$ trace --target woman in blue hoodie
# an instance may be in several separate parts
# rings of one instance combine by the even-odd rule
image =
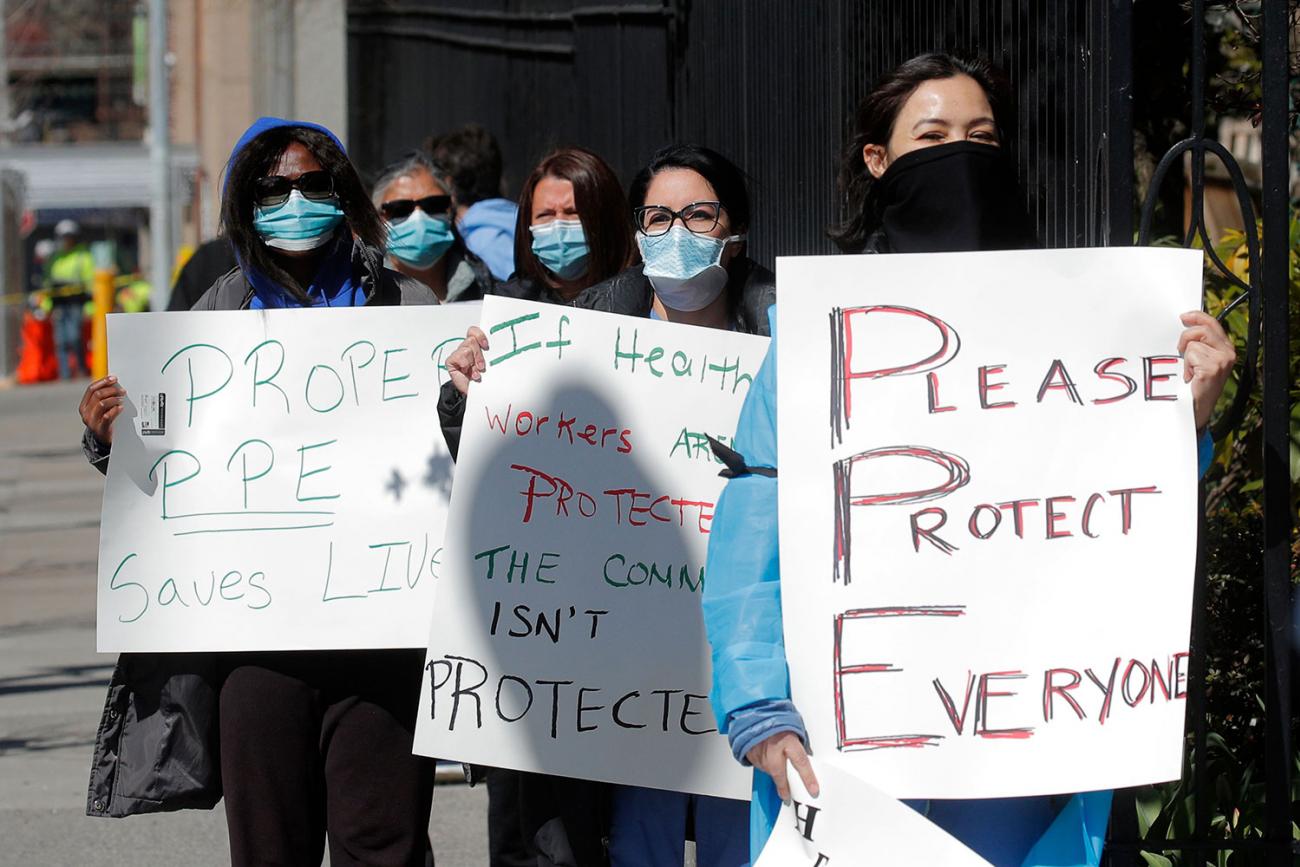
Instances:
[[[434,769],[432,761],[411,755],[423,650],[210,653],[121,655],[115,668],[97,736],[88,797],[88,815],[115,816],[213,806],[224,795],[232,864],[320,865],[327,840],[332,865],[424,865]],[[262,117],[242,136],[232,153],[223,190],[222,224],[239,264],[201,296],[194,309],[224,310],[437,303],[428,286],[382,267],[385,228],[338,139],[325,128],[309,123]],[[112,376],[93,382],[82,398],[83,449],[96,468],[105,471],[124,392]]]
[[[856,134],[846,150],[841,181],[853,217],[831,234],[845,252],[933,252],[1028,247],[1035,242],[1018,193],[1014,169],[1001,147],[1003,133],[1001,87],[991,66],[931,53],[910,60],[884,78],[858,108]],[[703,603],[706,628],[712,649],[714,711],[738,761],[755,768],[750,819],[750,856],[756,858],[771,832],[782,799],[788,798],[787,760],[814,796],[818,790],[807,756],[807,731],[791,699],[782,632],[777,516],[776,333],[773,326],[771,347],[743,407],[728,464],[735,474],[717,503],[710,538]],[[1110,807],[1110,791],[1065,796],[912,802],[932,820],[998,867],[1094,867],[1099,863]],[[1197,310],[1181,317],[1186,329],[1179,343],[1194,401],[1203,471],[1213,453],[1207,429],[1210,413],[1236,358],[1232,345],[1215,319]]]

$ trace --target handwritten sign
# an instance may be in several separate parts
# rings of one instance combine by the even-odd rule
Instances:
[[[1177,351],[1181,313],[1200,304],[1200,254],[1173,250],[1109,250],[778,259],[781,296],[800,300],[779,305],[780,525],[784,624],[793,695],[821,755],[898,797],[970,798],[1086,791],[1177,778],[1180,768],[1196,526],[1196,447],[1191,403]]]
[[[724,483],[705,437],[730,441],[741,405],[767,349],[766,338],[490,297],[484,301],[483,322],[491,343],[484,378],[469,391],[440,583],[432,623],[415,750],[424,755],[562,775],[741,798],[748,797],[750,775],[733,760],[725,738],[717,733],[708,700],[710,669],[700,607],[706,550],[714,505]]]
[[[849,773],[810,757],[819,786],[819,796],[810,796],[792,765],[786,768],[791,787],[791,799],[782,805],[773,831],[754,867],[792,867],[797,864],[812,867],[868,863],[882,867],[929,865],[936,867],[989,867],[989,863],[912,808],[888,796]]]
[[[433,585],[437,577],[453,466],[438,426],[435,406],[444,361],[478,317],[477,305],[436,307],[164,313],[109,316],[110,367],[128,393],[125,412],[117,420],[104,500],[99,559],[97,639],[100,652],[418,647],[425,643]]]

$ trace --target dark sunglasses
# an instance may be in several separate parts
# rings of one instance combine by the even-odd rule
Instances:
[[[267,207],[283,204],[289,197],[293,189],[299,190],[304,197],[310,200],[319,201],[331,199],[335,194],[333,177],[327,171],[319,170],[304,173],[292,179],[274,174],[254,180],[254,194],[256,205]]]
[[[433,195],[416,200],[408,199],[396,199],[381,204],[380,208],[385,218],[391,221],[398,221],[406,218],[418,207],[427,215],[437,217],[447,214],[450,210],[452,201],[450,195]]]

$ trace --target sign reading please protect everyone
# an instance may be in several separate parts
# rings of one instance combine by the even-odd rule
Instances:
[[[453,466],[438,426],[436,404],[443,363],[479,315],[478,306],[163,313],[109,316],[110,368],[127,392],[126,409],[116,422],[101,525],[97,633],[99,651],[198,651],[413,647],[425,644],[434,582],[437,578]]]
[[[1196,531],[1196,448],[1191,401],[1177,349],[1181,312],[1200,307],[1200,254],[1192,250],[1115,249],[778,259],[781,594],[793,697],[822,761],[850,770],[894,797],[967,798],[1087,791],[1177,778],[1180,773]]]

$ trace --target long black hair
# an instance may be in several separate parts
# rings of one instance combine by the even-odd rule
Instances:
[[[228,168],[221,208],[222,231],[228,237],[242,267],[253,268],[275,281],[306,306],[312,304],[305,288],[281,266],[275,253],[263,243],[254,228],[254,181],[272,171],[290,144],[296,142],[306,148],[333,179],[335,191],[348,228],[354,236],[369,246],[383,250],[385,243],[385,228],[355,168],[342,150],[328,134],[306,127],[283,126],[273,128],[257,136],[233,156]]]
[[[700,145],[685,144],[666,147],[655,154],[647,165],[638,172],[630,186],[628,198],[633,209],[644,205],[647,190],[654,176],[662,171],[672,169],[690,169],[701,175],[714,189],[721,205],[728,213],[733,233],[744,233],[749,228],[751,208],[745,173],[731,161],[716,151]]]
[[[872,232],[876,229],[875,220],[865,207],[874,178],[864,163],[863,150],[867,144],[887,145],[894,123],[902,107],[919,86],[927,81],[965,75],[975,80],[983,90],[993,111],[1000,136],[1004,136],[1007,128],[1006,115],[1009,110],[1009,89],[1004,74],[996,67],[984,59],[965,59],[942,53],[925,53],[906,61],[877,81],[869,94],[862,99],[855,111],[853,133],[842,155],[837,188],[848,220],[827,230],[828,235],[843,252],[862,252]]]

